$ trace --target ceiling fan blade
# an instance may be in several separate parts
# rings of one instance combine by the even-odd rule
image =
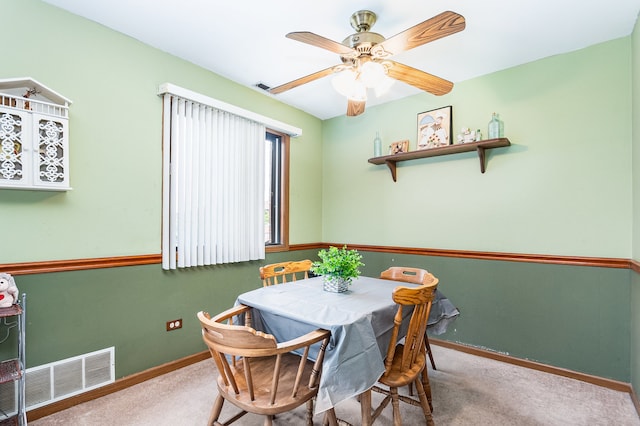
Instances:
[[[334,72],[334,66],[329,68],[325,69],[289,82],[273,88],[268,89],[268,92],[272,94],[278,94],[302,85],[316,80],[331,74]]]
[[[357,55],[357,52],[353,49],[340,43],[334,41],[313,33],[304,31],[305,32],[292,32],[287,34],[286,37],[291,39],[322,48],[341,55]]]
[[[449,81],[425,72],[397,62],[389,61],[391,65],[388,70],[388,75],[393,78],[418,88],[436,95],[443,95],[451,91],[453,87],[453,83]]]
[[[364,101],[358,101],[350,100],[349,98],[348,103],[347,112],[347,116],[356,116],[362,114],[365,110],[365,106],[366,102]]]
[[[465,19],[463,16],[451,11],[445,11],[390,38],[376,45],[372,50],[373,55],[379,57],[383,57],[397,54],[438,39],[461,31],[465,28]]]

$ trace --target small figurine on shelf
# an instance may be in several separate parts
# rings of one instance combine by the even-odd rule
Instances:
[[[457,139],[458,143],[465,143],[474,142],[476,138],[476,132],[467,127],[461,129],[461,133],[457,134]]]
[[[10,274],[4,273],[0,273],[0,308],[10,307],[14,304],[17,303],[19,291],[15,283],[14,278]]]

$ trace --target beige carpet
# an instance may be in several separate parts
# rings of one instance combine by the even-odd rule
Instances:
[[[433,393],[434,419],[437,425],[546,425],[589,425],[640,426],[640,420],[629,395],[582,382],[507,364],[432,345],[438,371],[429,370]],[[93,426],[133,425],[137,426],[156,425],[205,425],[216,393],[214,381],[215,369],[212,361],[207,360],[118,392],[29,423],[34,426],[56,425]],[[354,400],[348,400],[336,407],[338,417],[354,425],[359,424],[359,404]],[[402,404],[403,423],[410,426],[425,424],[418,407]],[[275,425],[303,425],[304,409],[299,409],[276,418]],[[248,415],[234,424],[243,425],[262,425],[262,418]],[[390,405],[375,424],[380,425],[392,425]],[[322,418],[317,414],[314,424],[321,424]],[[231,404],[226,404],[224,414],[230,412]],[[377,394],[373,394],[374,402],[381,397]]]

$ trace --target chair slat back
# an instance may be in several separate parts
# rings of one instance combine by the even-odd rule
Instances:
[[[431,275],[429,284],[416,287],[399,286],[394,289],[393,294],[393,301],[398,305],[396,314],[394,318],[394,326],[385,361],[385,375],[389,374],[394,357],[397,349],[400,328],[402,324],[403,314],[404,309],[413,308],[403,348],[401,367],[401,371],[408,371],[419,361],[419,357],[425,358],[425,347],[424,340],[428,317],[435,294],[438,282],[438,279]]]
[[[248,411],[266,415],[287,411],[311,399],[317,393],[324,352],[330,337],[329,331],[319,329],[288,341],[278,343],[274,336],[257,331],[244,322],[250,318],[251,307],[239,305],[211,318],[207,312],[198,312],[197,316],[201,324],[203,340],[208,347],[220,375],[218,383],[219,392],[231,393],[236,404]],[[309,358],[310,346],[322,341],[318,355],[315,361]],[[303,353],[302,358],[291,353],[299,350]],[[218,418],[220,406],[214,417]]]
[[[233,318],[245,313],[249,308],[244,306],[240,309],[236,309],[231,313],[227,311],[211,319],[208,314],[204,312],[198,312],[198,318],[201,322],[203,338],[205,342],[208,346],[215,345],[228,348],[232,355],[241,356],[249,356],[255,349],[274,349],[278,346],[274,336],[257,331],[250,326],[232,324]]]
[[[395,266],[397,267],[391,267],[386,270],[381,272],[380,278],[390,280],[420,284],[428,284],[434,277],[427,270],[419,268]]]
[[[308,260],[296,261],[288,261],[271,264],[260,267],[259,271],[264,287],[277,284],[295,281],[298,279],[308,278],[308,272],[312,266],[312,261],[307,259]]]

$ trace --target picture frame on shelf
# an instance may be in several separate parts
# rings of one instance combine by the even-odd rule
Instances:
[[[389,155],[393,155],[401,153],[408,152],[409,150],[409,140],[404,140],[400,141],[397,141],[390,144],[389,149]]]
[[[446,106],[440,108],[422,112],[417,115],[417,141],[416,145],[418,150],[438,148],[438,147],[447,146],[452,144],[451,136],[452,122],[452,106]]]

